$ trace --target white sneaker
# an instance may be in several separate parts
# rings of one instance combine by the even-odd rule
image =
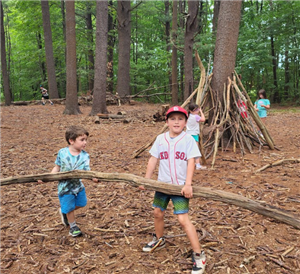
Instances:
[[[154,250],[158,250],[165,247],[165,239],[162,237],[158,239],[157,238],[154,234],[153,239],[153,240],[143,247],[143,251],[146,252],[153,252]]]
[[[199,165],[201,164],[196,164],[196,170],[203,170],[208,168],[204,166]]]
[[[192,259],[193,263],[192,274],[203,274],[205,270],[206,262],[206,257],[204,252],[203,250],[200,254],[198,253],[193,252]]]

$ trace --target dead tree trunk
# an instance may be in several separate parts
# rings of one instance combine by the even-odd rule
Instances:
[[[111,182],[127,182],[135,187],[139,186],[143,186],[147,189],[161,192],[173,195],[181,195],[181,191],[182,187],[180,186],[164,183],[130,174],[120,173],[106,173],[87,171],[81,171],[75,170],[75,171],[55,173],[49,173],[33,175],[29,175],[20,177],[12,177],[0,180],[1,186],[15,184],[35,182],[39,180],[46,182],[69,179],[81,178],[82,179],[91,179],[96,178],[102,181]],[[260,214],[290,225],[300,230],[300,221],[299,217],[287,211],[267,204],[252,200],[246,197],[240,195],[219,190],[215,190],[210,188],[194,186],[193,189],[193,197],[201,197],[237,206]]]

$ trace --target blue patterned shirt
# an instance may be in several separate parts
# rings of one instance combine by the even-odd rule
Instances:
[[[82,150],[79,154],[75,156],[70,153],[69,148],[70,147],[66,147],[59,150],[55,163],[56,165],[60,166],[60,172],[63,172],[75,170],[90,170],[90,156],[86,151]],[[58,194],[59,196],[67,194],[76,194],[80,192],[84,187],[84,186],[80,179],[70,179],[68,180],[60,180],[58,186]]]

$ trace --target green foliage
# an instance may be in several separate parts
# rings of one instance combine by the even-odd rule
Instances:
[[[242,81],[252,100],[256,100],[256,92],[261,88],[265,88],[270,100],[277,90],[282,102],[299,102],[300,98],[299,84],[300,56],[300,34],[299,30],[300,22],[300,1],[244,1],[241,20],[236,63],[236,70],[242,77]],[[156,88],[147,93],[170,92],[169,79],[171,75],[171,52],[167,52],[167,47],[175,44],[178,50],[178,81],[182,76],[179,69],[182,65],[179,61],[183,54],[185,29],[180,26],[180,22],[185,22],[187,14],[187,2],[186,9],[183,13],[178,13],[178,28],[176,42],[166,38],[165,23],[169,22],[172,27],[172,1],[170,1],[169,14],[165,14],[165,1],[144,1],[131,11],[131,66],[130,70],[132,94],[146,89],[151,85]],[[40,1],[29,1],[11,0],[3,1],[4,11],[4,21],[6,36],[6,47],[11,89],[13,93],[14,100],[28,100],[40,98],[39,85],[43,84],[47,89],[47,78],[41,5]],[[78,85],[78,92],[88,91],[88,79],[95,73],[89,69],[88,55],[90,50],[95,51],[96,1],[75,1],[76,15],[76,42]],[[53,47],[57,80],[60,96],[65,96],[66,81],[65,44],[63,30],[63,21],[61,7],[61,1],[49,1]],[[194,49],[197,49],[205,68],[210,67],[210,73],[213,66],[213,58],[215,43],[215,36],[212,32],[213,8],[213,0],[201,1],[201,14],[198,19],[199,25],[199,32],[194,38]],[[118,33],[116,28],[110,32],[114,35],[116,42],[114,48],[114,84],[116,85],[118,73]],[[271,48],[271,36],[274,40],[274,44],[277,75],[277,87],[274,81]],[[88,32],[86,24],[86,16],[89,11],[92,15],[93,33]],[[199,68],[195,60],[194,65],[194,77],[196,86],[200,78]],[[116,20],[117,1],[114,0],[110,12]],[[164,96],[153,97],[152,101],[157,102],[171,98]],[[132,1],[132,8],[140,2]],[[89,34],[93,35],[91,44]]]

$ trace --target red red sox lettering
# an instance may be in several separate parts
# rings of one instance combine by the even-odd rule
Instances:
[[[175,154],[175,159],[179,159],[182,160],[187,161],[186,154],[184,152],[176,151]],[[162,152],[160,152],[160,159],[163,160],[167,160],[169,157],[168,152],[166,151]]]

